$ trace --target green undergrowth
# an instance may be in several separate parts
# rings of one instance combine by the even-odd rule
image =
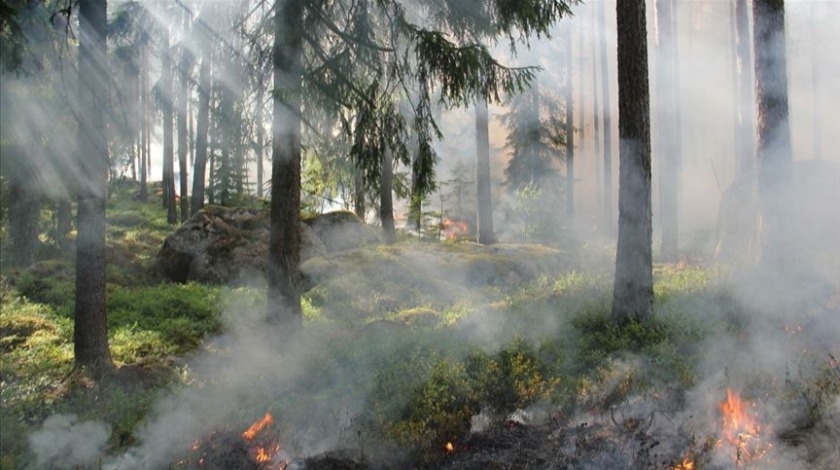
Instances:
[[[405,240],[392,246],[374,246],[311,259],[303,265],[310,285],[302,300],[306,334],[316,344],[293,357],[269,358],[300,371],[292,381],[270,382],[268,397],[230,404],[253,416],[273,409],[294,440],[295,430],[318,436],[339,436],[337,447],[360,448],[366,455],[399,469],[406,460],[430,465],[445,455],[444,444],[463,442],[476,424],[476,417],[499,423],[517,413],[545,418],[546,414],[589,412],[629,400],[633,394],[653,393],[668,388],[689,389],[704,379],[700,361],[710,338],[738,338],[750,332],[750,321],[722,280],[726,273],[708,267],[665,264],[655,266],[655,310],[646,322],[619,323],[610,315],[612,276],[602,260],[612,255],[590,247],[573,257],[562,251],[540,246],[501,245],[489,248],[470,243],[419,243]],[[265,328],[257,319],[266,302],[265,289],[251,287],[225,288],[201,285],[160,283],[154,272],[152,259],[171,230],[152,187],[148,203],[133,199],[136,187],[120,188],[108,202],[108,329],[113,359],[120,371],[113,380],[96,382],[72,371],[72,324],[75,275],[71,255],[42,261],[27,269],[4,272],[0,286],[1,403],[0,468],[26,468],[31,462],[25,437],[54,412],[107,423],[112,431],[108,451],[114,454],[136,443],[138,429],[161,394],[203,386],[186,364],[204,352],[220,356],[229,352],[206,341],[214,335]],[[837,368],[823,368],[787,388],[807,406],[808,420],[818,427],[840,390]],[[581,261],[596,259],[599,269],[581,269]]]

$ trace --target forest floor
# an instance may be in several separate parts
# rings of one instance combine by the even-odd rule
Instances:
[[[158,201],[143,203],[118,193],[108,203],[108,319],[112,354],[119,371],[101,382],[72,371],[73,262],[45,246],[41,262],[25,270],[2,270],[0,325],[0,469],[33,468],[446,468],[622,468],[679,469],[702,468],[836,468],[840,446],[840,282],[814,281],[784,288],[784,298],[746,273],[707,260],[655,265],[655,313],[647,323],[618,324],[611,316],[610,249],[590,246],[566,247],[545,275],[508,277],[486,276],[486,269],[507,269],[492,253],[467,242],[419,242],[407,238],[390,247],[374,246],[309,265],[314,280],[304,297],[304,332],[288,344],[277,344],[275,333],[264,322],[264,288],[163,283],[154,273],[154,258],[170,228]],[[381,268],[384,259],[410,267],[406,276]],[[558,253],[548,247],[532,246],[526,250]],[[471,269],[461,269],[459,259],[471,259]]]

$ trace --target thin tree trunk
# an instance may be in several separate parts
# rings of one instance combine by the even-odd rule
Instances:
[[[738,100],[736,104],[738,108],[737,114],[738,120],[736,132],[736,154],[738,173],[742,175],[751,171],[755,168],[756,155],[755,142],[755,110],[754,81],[749,24],[749,15],[747,0],[735,0],[736,44],[736,51],[738,66],[738,73],[737,90]]]
[[[132,181],[138,182],[137,165],[137,159],[139,155],[139,141],[138,136],[139,128],[138,113],[141,102],[139,96],[139,80],[136,74],[129,78],[130,82],[129,87],[129,94],[131,98],[130,103],[130,118],[132,138],[129,148],[130,158],[130,165]],[[136,63],[132,59],[132,69],[136,71]]]
[[[393,208],[393,156],[391,150],[386,144],[381,163],[380,188],[380,217],[382,225],[384,238],[385,242],[389,244],[395,242],[396,238]]]
[[[601,1],[599,13],[600,35],[600,53],[601,83],[602,91],[601,95],[603,114],[603,150],[604,154],[603,167],[603,198],[602,225],[605,235],[612,235],[614,225],[613,212],[612,139],[611,104],[610,85],[605,16],[605,1]]]
[[[20,162],[24,168],[20,168],[17,174],[8,179],[8,197],[9,211],[8,215],[9,239],[8,262],[11,267],[27,267],[35,262],[39,244],[38,233],[38,226],[40,215],[40,204],[38,195],[35,191],[31,176],[32,171],[27,168],[26,162]],[[3,158],[14,158],[22,161],[21,156],[7,156]]]
[[[575,178],[574,155],[574,109],[572,72],[573,68],[572,39],[572,30],[570,25],[567,25],[566,36],[566,78],[565,101],[565,125],[566,147],[566,216],[569,227],[574,227],[574,182]]]
[[[601,139],[603,138],[601,128],[601,121],[602,109],[600,92],[598,89],[598,53],[600,45],[598,42],[601,32],[601,25],[598,24],[598,13],[593,4],[592,11],[592,126],[592,139],[595,144],[595,152],[593,156],[595,161],[595,217],[596,223],[600,224],[600,215],[601,209],[604,205],[603,200],[603,160],[604,156],[601,152]]]
[[[264,111],[264,88],[262,82],[257,85],[255,119],[256,123],[255,130],[256,136],[255,151],[255,155],[257,170],[257,197],[262,200],[264,191],[263,187],[264,173],[263,165],[264,155],[264,134],[263,129]]]
[[[645,7],[644,0],[617,0],[617,13],[618,56],[620,165],[619,170],[619,220],[612,314],[618,321],[643,320],[649,318],[653,303],[652,266],[651,179],[650,117]]]
[[[790,180],[792,157],[788,116],[788,87],[786,58],[784,0],[753,0],[756,90],[758,117],[758,181],[761,221],[760,243],[762,264],[771,271],[780,273],[791,268],[792,243],[789,228],[792,211]]]
[[[190,206],[188,194],[188,177],[187,173],[188,165],[188,119],[187,104],[189,97],[189,85],[191,65],[192,60],[190,54],[186,47],[181,48],[178,102],[178,130],[177,128],[179,168],[180,174],[179,180],[180,184],[180,220],[182,224],[188,219],[189,215]],[[184,29],[188,28],[188,18],[185,18]]]
[[[201,57],[201,62],[199,74],[198,99],[198,110],[195,141],[195,155],[193,177],[193,185],[191,205],[191,215],[196,214],[204,206],[205,196],[205,183],[208,151],[209,120],[211,85],[211,43],[205,33],[199,35],[201,43],[200,53]]]
[[[419,157],[419,153],[415,155],[415,161],[412,165],[411,179],[411,193],[409,197],[409,208],[407,222],[408,227],[414,226],[419,238],[422,238],[421,230],[422,208],[422,198],[420,184],[419,166],[416,161]]]
[[[364,220],[366,215],[365,198],[364,175],[364,169],[357,167],[355,168],[354,187],[354,209],[357,216]]]
[[[486,100],[482,97],[476,99],[475,113],[476,119],[477,162],[476,169],[477,203],[477,242],[484,245],[489,245],[495,243],[492,202],[489,142],[489,114]]]
[[[142,52],[141,88],[140,92],[141,102],[140,151],[140,197],[141,201],[146,201],[148,196],[147,191],[147,182],[148,170],[147,166],[148,158],[148,144],[150,120],[149,89],[149,73],[148,44],[144,44]]]
[[[300,222],[301,160],[301,99],[303,68],[303,0],[287,0],[283,2],[276,2],[276,8],[273,52],[274,82],[273,112],[272,173],[270,220],[268,299],[268,315],[270,320],[280,325],[286,337],[302,328],[301,286],[302,282],[300,270],[301,243]]]
[[[676,68],[674,61],[677,56],[675,52],[677,37],[674,20],[673,0],[658,0],[656,6],[659,31],[659,41],[657,67],[658,109],[658,144],[660,169],[659,174],[659,203],[661,234],[661,254],[664,261],[675,261],[679,255],[679,239],[680,161],[681,157],[678,146],[681,130],[677,127],[677,84],[674,72]]]
[[[57,240],[62,254],[69,254],[71,247],[69,235],[72,229],[72,203],[69,195],[63,195],[58,199],[56,208],[57,216]]]
[[[105,276],[105,206],[109,165],[104,114],[107,105],[109,84],[105,67],[107,63],[106,43],[107,25],[106,0],[79,0],[80,33],[79,68],[79,94],[84,107],[79,114],[78,131],[78,162],[80,173],[86,177],[78,186],[78,193],[75,314],[74,319],[74,353],[76,366],[90,370],[96,376],[112,368],[107,331]]]
[[[175,199],[174,167],[173,114],[173,100],[174,96],[171,49],[169,45],[168,32],[164,39],[164,48],[161,77],[161,85],[163,92],[162,106],[163,110],[163,166],[162,173],[163,205],[167,212],[167,223],[174,224],[178,221]]]

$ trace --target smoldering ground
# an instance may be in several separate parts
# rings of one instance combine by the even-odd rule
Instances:
[[[705,436],[719,437],[720,403],[728,386],[755,404],[764,430],[761,437],[774,446],[759,468],[828,468],[837,458],[840,401],[831,397],[840,376],[835,358],[839,357],[837,251],[828,243],[829,249],[811,254],[814,268],[794,282],[734,275],[723,266],[711,295],[677,297],[679,303],[660,299],[659,314],[665,319],[692,319],[679,328],[702,330],[704,337],[687,349],[698,363],[693,387],[687,387],[679,411],[659,410],[636,397],[595,412],[574,411],[568,422],[612,422],[610,411],[645,417],[654,415],[654,428],[672,440],[670,452],[677,454]],[[338,447],[371,448],[374,437],[359,432],[359,418],[371,411],[370,391],[378,386],[377,370],[388,365],[417,337],[411,330],[379,335],[366,330],[320,333],[316,327],[296,338],[294,346],[277,344],[276,335],[265,325],[260,308],[232,308],[226,312],[228,333],[209,341],[201,354],[188,360],[189,386],[178,387],[160,401],[136,435],[141,444],[109,464],[113,468],[163,468],[177,458],[197,439],[214,429],[242,429],[268,411],[274,411],[285,428],[284,442],[291,456],[305,456]],[[731,124],[733,111],[728,92],[730,77],[710,73],[725,66],[722,52],[728,43],[722,38],[725,13],[717,4],[690,4],[683,11],[680,43],[690,43],[691,53],[681,55],[684,118],[683,147],[686,151],[681,223],[684,239],[713,232],[718,198],[733,176]],[[479,301],[458,324],[457,342],[464,338],[493,353],[527,327],[532,331],[563,332],[571,344],[582,339],[568,319],[581,310],[605,305],[609,274],[601,274],[601,281],[553,285],[548,295],[570,301],[566,304],[528,302],[525,319],[511,320],[510,312],[489,306],[497,300]],[[809,54],[797,54],[790,59],[791,131],[795,158],[803,159],[822,149],[815,157],[836,158],[826,150],[835,147],[837,135],[823,131],[815,144],[817,128],[807,123],[812,112],[823,130],[840,121],[836,107],[817,106],[823,96],[835,96],[835,83],[820,81],[818,87],[811,87]],[[836,43],[836,15],[825,14],[821,3],[788,2],[790,50],[807,51],[820,61],[821,77],[839,69],[837,57],[828,53],[832,47],[808,47],[805,31],[813,26],[820,40],[813,45]],[[33,434],[33,451],[46,460],[56,457],[41,444],[41,436],[66,444],[62,455],[79,455],[78,462],[95,460],[102,448],[101,425],[78,432],[85,423],[55,425],[57,419],[44,424],[43,434]],[[590,139],[579,138],[583,171],[575,191],[594,196],[596,163]],[[840,229],[836,219],[824,217],[816,234],[808,221],[795,224],[805,240],[815,236],[829,241]],[[656,370],[657,363],[645,356],[616,359],[612,373],[621,378],[626,371]],[[371,341],[346,349],[356,355],[351,367],[329,355],[324,345],[352,342],[361,338]],[[730,450],[708,451],[711,468],[731,466]],[[588,218],[596,196],[580,197],[580,218]],[[589,34],[590,17],[580,8],[573,24]],[[445,340],[431,339],[428,346],[447,352],[453,337],[444,335]],[[603,381],[603,396],[609,395],[624,382],[620,379]],[[545,339],[538,333],[521,334],[539,347]],[[446,277],[434,267],[422,267],[424,275]],[[588,136],[592,127],[587,123],[580,125],[581,136]],[[90,436],[81,443],[69,437]],[[816,283],[828,288],[810,291]],[[587,108],[593,95],[585,93]],[[686,330],[685,342],[695,337]]]

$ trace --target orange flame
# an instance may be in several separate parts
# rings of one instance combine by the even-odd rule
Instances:
[[[759,458],[769,451],[771,445],[767,443],[762,443],[760,437],[761,427],[754,413],[748,409],[748,404],[743,401],[739,395],[728,388],[726,392],[727,398],[720,404],[723,417],[723,433],[725,441],[734,448],[735,453],[734,458],[737,465]]]
[[[264,417],[260,420],[254,423],[242,434],[243,438],[249,441],[253,440],[256,435],[265,427],[271,425],[273,422],[273,418],[270,413],[266,413]]]
[[[695,462],[687,456],[683,460],[674,467],[673,470],[696,470]]]
[[[454,445],[450,442],[447,442],[444,447],[447,454],[449,454],[454,453],[455,449]]]
[[[469,225],[464,221],[457,220],[446,218],[444,218],[441,223],[441,227],[444,234],[449,240],[456,240],[467,235],[469,231]]]

